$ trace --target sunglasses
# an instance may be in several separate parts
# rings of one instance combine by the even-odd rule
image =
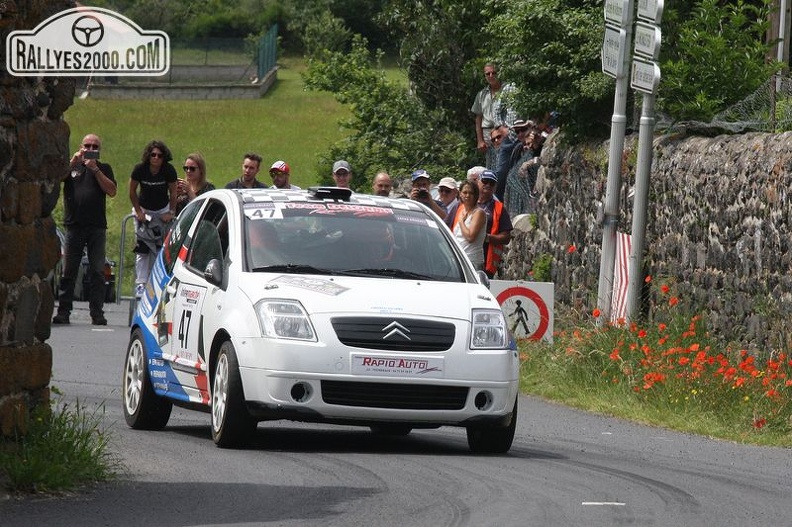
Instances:
[[[151,158],[164,158],[164,154],[162,153],[153,152],[149,154]]]
[[[485,72],[484,75],[487,76],[493,76],[497,75],[497,73],[493,71],[489,72]]]
[[[441,193],[451,193],[452,191],[452,189],[444,187],[439,187],[438,191]]]
[[[194,166],[186,166],[186,165],[182,167],[185,172],[193,172],[198,170],[198,167]]]
[[[90,143],[88,144],[83,144],[83,147],[88,150],[98,150],[100,149],[100,145],[98,144],[94,144]]]
[[[271,170],[269,174],[273,177],[284,175],[288,174],[287,173],[283,171],[277,170]]]
[[[496,181],[489,179],[482,179],[480,180],[483,186],[484,185],[492,186],[496,185]]]

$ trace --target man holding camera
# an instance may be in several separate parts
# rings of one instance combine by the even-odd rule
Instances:
[[[65,243],[63,268],[59,288],[57,313],[53,319],[52,324],[69,324],[73,301],[75,282],[82,259],[83,249],[87,247],[90,281],[89,308],[93,325],[107,325],[103,307],[105,296],[105,281],[104,270],[106,255],[106,196],[115,197],[117,186],[111,165],[98,161],[102,142],[96,134],[88,134],[83,138],[80,148],[71,158],[69,169],[63,177]]]
[[[431,186],[431,180],[429,174],[424,169],[419,169],[412,173],[412,187],[409,198],[422,203],[428,207],[442,219],[446,218],[446,211],[443,203],[433,199],[430,192]]]

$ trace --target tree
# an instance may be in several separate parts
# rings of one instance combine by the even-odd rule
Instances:
[[[725,4],[715,0],[701,0],[681,24],[675,39],[668,43],[661,66],[663,75],[659,92],[658,107],[677,120],[696,120],[709,121],[716,113],[741,100],[755,90],[781,67],[777,62],[765,60],[773,44],[763,41],[769,25],[769,16],[773,8],[773,0],[756,0],[752,3],[739,0],[733,4]]]
[[[491,45],[490,53],[500,65],[503,78],[517,86],[513,104],[522,117],[540,119],[549,111],[559,111],[569,136],[596,136],[607,135],[613,107],[614,82],[601,72],[600,50],[602,46],[604,22],[601,1],[550,0],[514,0],[505,4],[495,1],[488,2],[485,16],[488,20],[486,29]]]
[[[364,38],[355,35],[349,52],[334,51],[325,53],[319,58],[310,59],[304,78],[307,88],[333,92],[339,102],[350,106],[352,118],[341,125],[350,130],[350,136],[332,147],[317,169],[323,176],[321,183],[331,183],[330,166],[335,159],[344,158],[350,162],[356,175],[355,187],[368,190],[374,173],[383,169],[389,171],[396,179],[403,178],[419,167],[427,170],[435,180],[445,176],[459,178],[469,145],[466,136],[443,126],[440,111],[429,109],[402,84],[387,80],[382,70],[375,67],[380,54],[373,57]]]

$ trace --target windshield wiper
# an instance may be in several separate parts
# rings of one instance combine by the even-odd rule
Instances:
[[[319,274],[334,275],[338,272],[329,269],[319,268],[303,264],[280,264],[276,265],[271,265],[253,268],[253,272],[276,272],[292,274]]]
[[[436,280],[429,276],[413,272],[390,268],[363,268],[361,269],[348,269],[344,271],[344,274],[351,275],[361,275],[380,276],[387,277],[408,279],[431,280]]]

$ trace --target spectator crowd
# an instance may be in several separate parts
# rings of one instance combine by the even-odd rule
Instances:
[[[470,110],[474,117],[477,151],[482,155],[484,164],[470,168],[461,182],[445,176],[433,188],[431,175],[424,169],[414,170],[409,179],[410,187],[400,193],[391,175],[384,170],[377,172],[372,182],[371,195],[400,197],[421,202],[445,222],[473,264],[492,278],[498,273],[506,245],[510,242],[513,216],[536,211],[535,187],[540,166],[540,154],[545,139],[552,130],[557,114],[550,112],[537,121],[519,118],[510,106],[514,84],[501,82],[495,64],[488,63],[482,68],[486,84],[475,96]],[[64,210],[64,262],[59,283],[57,311],[52,324],[69,324],[77,272],[85,253],[88,259],[89,307],[93,325],[107,325],[104,315],[104,267],[106,255],[106,198],[116,196],[117,182],[111,165],[99,159],[102,142],[98,135],[91,133],[83,138],[79,148],[71,157],[69,172],[63,178]],[[158,250],[173,219],[196,197],[217,187],[208,180],[206,159],[199,151],[188,154],[183,161],[181,178],[172,163],[173,155],[164,141],[152,140],[143,148],[140,160],[130,173],[129,198],[135,220],[135,297],[142,296]],[[223,186],[228,189],[265,188],[299,190],[290,180],[291,172],[287,161],[275,160],[270,167],[271,186],[258,179],[263,157],[249,151],[243,155],[240,175]],[[331,176],[336,187],[350,188],[354,175],[347,160],[338,160],[333,163]]]

